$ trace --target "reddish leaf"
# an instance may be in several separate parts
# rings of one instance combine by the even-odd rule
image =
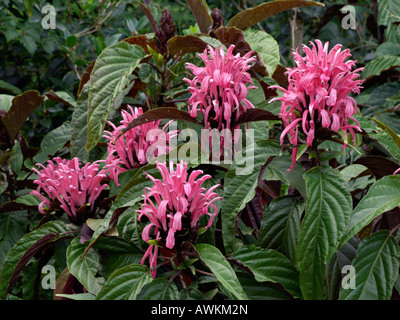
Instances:
[[[167,49],[168,53],[172,56],[181,56],[188,53],[198,52],[202,52],[207,47],[207,43],[198,37],[193,35],[187,35],[185,36],[175,36],[168,40],[167,45]]]
[[[365,156],[356,160],[354,163],[363,165],[366,167],[375,175],[376,179],[379,179],[383,177],[383,176],[392,175],[394,171],[398,169],[398,165],[395,163],[385,158],[377,156]]]
[[[9,293],[17,277],[24,268],[31,258],[45,248],[50,244],[60,240],[72,237],[74,236],[72,234],[68,234],[48,233],[43,237],[36,241],[25,253],[21,258],[18,263],[14,270],[7,287],[6,295]]]
[[[208,11],[208,7],[205,1],[206,0],[187,0],[187,1],[195,19],[198,25],[201,32],[205,34],[209,34],[213,25],[213,20]]]
[[[79,97],[80,94],[82,90],[84,85],[89,81],[92,70],[96,61],[95,59],[85,70],[81,77],[81,78],[78,89],[77,96]]]
[[[24,124],[27,118],[31,115],[33,111],[43,103],[44,98],[40,95],[38,91],[31,90],[23,93],[17,96],[12,100],[12,104],[10,108],[2,120],[3,123],[6,128],[11,141],[14,141],[19,131]]]
[[[154,18],[152,13],[149,8],[145,5],[139,2],[139,4],[141,8],[144,12],[149,21],[154,33],[156,33],[157,29],[157,23]]]
[[[125,39],[123,41],[127,42],[133,45],[138,45],[144,49],[147,54],[149,54],[150,53],[148,47],[148,46],[155,51],[158,52],[158,49],[153,39],[149,39],[146,35],[139,35],[137,36],[132,36]]]
[[[73,289],[74,283],[76,279],[69,271],[68,268],[65,268],[57,279],[56,284],[53,295],[53,299],[56,300],[67,300],[67,298],[62,297],[58,297],[57,294],[68,294],[72,293]]]
[[[400,224],[400,209],[399,207],[395,207],[395,208],[391,210],[384,213],[373,220],[371,225],[373,233],[374,232],[376,232],[380,230],[392,230],[399,226]]]
[[[289,83],[288,82],[288,78],[286,74],[285,75],[286,69],[286,68],[280,65],[278,65],[273,74],[272,77],[279,85],[280,86],[284,88],[287,88]]]
[[[264,95],[266,100],[269,100],[270,98],[278,96],[276,89],[271,89],[269,84],[264,81],[260,79],[258,80],[260,84],[262,89],[263,89]]]
[[[238,28],[242,30],[249,28],[258,23],[269,17],[284,11],[294,8],[299,7],[320,6],[324,6],[323,4],[318,2],[305,0],[277,0],[273,1],[267,2],[260,5],[240,12],[230,19],[227,26]]]
[[[188,112],[180,110],[170,107],[163,107],[154,109],[148,111],[138,117],[128,124],[127,128],[123,129],[116,139],[117,139],[129,130],[135,127],[149,122],[158,120],[162,119],[177,120],[182,120],[201,125],[202,124],[195,119],[196,118],[192,118]]]
[[[245,40],[244,35],[242,31],[234,27],[221,27],[214,31],[214,34],[221,43],[228,47],[232,44],[235,45],[234,54],[238,53],[242,56],[251,51],[252,51],[251,47]],[[258,54],[255,51],[256,60],[255,64],[252,68],[255,72],[263,76],[268,76],[268,72],[267,69],[262,62]]]
[[[280,118],[269,111],[261,109],[255,108],[253,109],[249,109],[244,113],[241,115],[237,121],[233,121],[232,126],[233,126],[244,123],[257,121],[274,120],[280,120]]]
[[[18,203],[14,201],[10,201],[5,203],[0,206],[0,213],[6,213],[23,210],[33,210],[37,209],[37,205],[29,205],[21,203]]]

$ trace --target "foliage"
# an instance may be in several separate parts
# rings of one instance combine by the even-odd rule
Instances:
[[[400,176],[394,175],[400,164],[400,75],[400,8],[395,1],[352,1],[356,14],[356,29],[344,29],[342,25],[344,1],[229,1],[110,1],[84,0],[72,3],[59,0],[51,2],[57,10],[56,29],[43,29],[41,25],[43,1],[5,1],[0,4],[0,49],[3,56],[0,69],[0,299],[89,299],[93,300],[180,299],[353,299],[380,300],[399,299]],[[148,218],[138,219],[138,213],[147,201],[143,195],[160,179],[166,178],[153,161],[122,170],[116,181],[108,176],[101,181],[108,186],[92,201],[75,209],[86,218],[78,223],[66,214],[61,202],[67,196],[53,197],[44,210],[40,199],[30,192],[36,190],[40,165],[57,157],[69,160],[78,157],[82,165],[107,158],[109,148],[104,133],[123,123],[118,139],[124,139],[123,133],[154,121],[161,121],[182,134],[192,132],[168,146],[167,154],[156,154],[159,161],[188,162],[188,171],[202,170],[204,191],[212,189],[216,196],[214,221],[207,226],[202,216],[195,228],[182,219],[183,228],[174,229],[179,244],[169,249],[160,237],[144,240]],[[356,97],[358,111],[354,118],[362,130],[353,139],[335,131],[319,129],[312,145],[301,143],[293,146],[287,138],[280,144],[280,136],[284,129],[280,112],[280,102],[269,103],[271,99],[283,96],[274,86],[288,87],[286,69],[295,66],[290,50],[317,39],[350,48],[358,69],[364,67],[361,94]],[[192,93],[185,78],[194,78],[186,64],[204,66],[199,56],[209,46],[227,51],[234,44],[234,54],[254,56],[249,72],[255,87],[246,97],[255,107],[237,115],[230,128],[240,128],[245,140],[230,162],[212,162],[214,154],[200,152],[203,146],[193,136],[202,137],[203,116],[194,117],[189,114],[188,101]],[[57,280],[54,291],[41,288],[42,268],[46,265],[54,266]],[[121,111],[129,106],[142,108],[144,113],[127,123],[121,122]],[[355,269],[355,286],[348,288],[344,265]],[[171,208],[166,211],[172,222],[175,214]],[[190,189],[182,190],[190,202]],[[245,133],[255,130],[251,140]],[[188,159],[187,152],[197,155]]]

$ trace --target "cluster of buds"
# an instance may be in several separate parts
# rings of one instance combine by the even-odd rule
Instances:
[[[166,53],[167,51],[166,47],[168,40],[175,36],[176,28],[171,14],[168,9],[164,9],[160,20],[160,24],[157,28],[155,34],[156,43],[157,47],[162,53]]]
[[[214,31],[219,28],[219,27],[224,25],[224,20],[222,16],[221,12],[218,8],[214,8],[212,11],[211,16],[213,20],[213,25],[211,29],[211,31]]]
[[[316,40],[317,47],[313,42],[311,49],[303,44],[303,52],[307,56],[303,57],[296,51],[294,55],[297,67],[287,69],[289,84],[288,89],[274,86],[284,92],[283,96],[270,101],[278,100],[282,101],[280,114],[285,128],[281,135],[280,141],[282,145],[285,135],[290,134],[290,143],[297,145],[300,141],[299,132],[303,133],[306,137],[307,146],[312,146],[318,129],[324,127],[337,132],[342,129],[346,137],[349,131],[355,141],[355,131],[361,131],[359,124],[352,116],[358,111],[355,99],[351,97],[350,93],[360,93],[360,85],[363,81],[358,73],[362,68],[351,71],[356,62],[352,60],[344,61],[351,56],[349,49],[341,51],[342,46],[338,43],[328,52],[328,41],[323,45],[320,40]],[[298,148],[294,146],[292,156],[292,165],[290,171],[294,168]],[[355,124],[349,124],[349,120],[353,120]]]

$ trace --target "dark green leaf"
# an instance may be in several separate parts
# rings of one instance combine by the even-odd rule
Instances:
[[[83,255],[86,249],[86,245],[80,243],[78,238],[75,238],[68,247],[66,255],[67,255],[67,265],[69,270],[90,293],[97,295],[105,282],[103,278],[95,277],[98,271],[99,265],[99,255],[97,251],[93,248],[88,251],[84,257]]]
[[[104,49],[96,61],[89,80],[90,85],[88,103],[88,137],[86,149],[90,150],[94,148],[102,134],[108,116],[112,112],[120,105],[124,96],[130,89],[133,84],[131,75],[134,70],[146,55],[145,51],[139,45],[132,45],[127,42],[122,41]]]
[[[77,105],[72,114],[71,125],[71,147],[70,151],[72,157],[79,157],[83,161],[87,161],[89,157],[89,152],[85,148],[87,140],[87,118],[88,110],[87,112],[88,101],[89,85],[87,82],[83,87],[80,93],[77,101]]]
[[[70,140],[71,136],[71,128],[70,123],[67,121],[62,124],[62,125],[55,129],[51,131],[42,139],[41,144],[41,151],[32,159],[36,163],[44,163],[50,156],[54,154],[59,150],[63,148],[66,143]]]
[[[339,291],[341,287],[343,275],[342,273],[343,267],[347,266],[351,264],[356,254],[358,245],[360,241],[358,237],[355,236],[342,246],[332,257],[326,266],[326,279],[328,295],[328,299],[333,300],[337,300],[339,296]]]
[[[261,166],[264,165],[269,157],[277,155],[280,151],[280,145],[276,141],[264,140],[251,145],[246,148],[244,153],[235,156],[232,166],[225,176],[224,195],[222,202],[221,216],[223,225],[223,235],[224,245],[227,252],[232,252],[235,245],[235,236],[234,232],[235,226],[235,221],[238,214],[255,195],[255,189],[257,185]]]
[[[197,244],[195,247],[201,259],[226,289],[234,295],[236,299],[243,300],[247,300],[248,298],[245,293],[238,280],[235,273],[230,265],[220,251],[215,247],[211,245],[207,244]]]
[[[262,62],[266,67],[270,76],[272,76],[274,72],[280,61],[279,46],[275,39],[267,33],[263,31],[257,30],[253,30],[249,29],[249,30],[244,31],[244,36],[246,41],[251,47],[255,52],[257,52],[259,57],[261,57]]]
[[[50,238],[46,238],[46,242],[52,242],[61,237],[64,232],[72,230],[63,221],[53,221],[45,224],[38,229],[31,232],[22,237],[7,254],[0,276],[0,298],[4,299],[5,298],[10,287],[9,284],[13,276],[16,277],[15,271],[18,264],[22,267],[22,262],[21,260],[24,256],[27,260],[30,256],[25,254],[31,249],[29,252],[33,252],[34,245],[48,234],[52,234],[56,236]]]
[[[230,256],[230,259],[236,259],[242,262],[244,266],[248,267],[254,275],[256,280],[260,282],[268,281],[275,283],[279,283],[296,298],[301,298],[301,293],[299,285],[299,273],[291,261],[281,253],[271,249],[265,249],[259,248],[253,245],[243,246],[236,250],[234,254]]]
[[[391,236],[390,232],[386,230],[382,230],[365,239],[359,244],[357,252],[352,264],[355,270],[355,288],[350,288],[346,289],[342,286],[340,290],[340,300],[390,300],[394,284],[399,274],[399,262],[400,250],[396,240]]]
[[[142,265],[130,265],[117,270],[111,275],[106,284],[101,290],[98,294],[96,298],[98,300],[135,300],[142,289],[145,285],[153,281],[153,279],[147,267]]]
[[[390,69],[396,67],[400,66],[400,57],[396,56],[385,55],[383,56],[379,56],[368,63],[366,64],[365,69],[362,74],[363,78],[367,79],[371,78],[375,76],[379,76],[382,72]]]
[[[282,253],[292,261],[295,262],[296,251],[296,247],[300,224],[300,218],[304,209],[304,202],[299,201],[296,196],[286,196],[274,199],[264,213],[261,223],[260,233],[258,239],[258,246],[264,248],[275,249]]]
[[[138,300],[180,300],[179,292],[176,286],[173,282],[170,283],[167,279],[163,278],[158,278],[144,286],[138,297]]]
[[[347,229],[340,242],[341,246],[352,237],[364,227],[368,225],[372,220],[381,214],[394,208],[400,204],[400,176],[385,176],[374,183],[370,188],[368,192],[361,200],[351,214],[350,220],[348,224]]]
[[[352,207],[352,199],[350,194],[348,185],[341,177],[339,172],[329,167],[322,168],[316,167],[305,173],[304,178],[306,182],[308,198],[306,204],[306,210],[305,217],[301,224],[296,254],[298,267],[300,272],[300,283],[301,289],[304,299],[322,299],[323,295],[324,283],[325,265],[337,249],[341,238],[345,231],[349,220]]]

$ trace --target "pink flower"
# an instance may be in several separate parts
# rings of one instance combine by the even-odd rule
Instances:
[[[73,221],[78,221],[83,222],[81,218],[76,216],[79,208],[88,204],[92,211],[95,201],[107,184],[101,184],[101,180],[106,177],[106,170],[103,169],[99,170],[99,161],[92,163],[86,163],[82,168],[78,158],[74,158],[71,160],[67,160],[57,157],[53,159],[56,163],[48,159],[48,165],[37,164],[43,170],[32,169],[37,173],[39,178],[33,182],[38,185],[37,190],[34,190],[30,193],[36,196],[42,201],[38,206],[40,213],[45,214],[44,207],[50,207],[51,203],[57,198],[61,204],[60,207],[64,210]],[[42,191],[48,196],[46,197],[40,193]]]
[[[144,203],[139,211],[139,221],[144,214],[151,222],[143,228],[142,237],[144,241],[149,242],[151,237],[150,234],[153,229],[154,239],[157,240],[160,246],[164,246],[169,249],[178,249],[184,240],[194,241],[197,236],[197,231],[200,226],[199,220],[204,214],[209,216],[206,228],[211,226],[218,210],[214,202],[221,199],[214,191],[219,185],[215,185],[207,190],[201,185],[212,176],[208,175],[202,175],[203,171],[199,170],[195,170],[188,174],[187,169],[187,164],[182,161],[177,165],[175,171],[173,162],[171,160],[169,170],[165,163],[157,163],[157,168],[161,174],[162,180],[156,179],[150,175],[146,175],[154,182],[153,188],[146,188],[144,196]],[[154,245],[150,245],[142,260],[142,264],[149,255],[150,267],[154,267],[157,262],[158,246]],[[157,270],[152,270],[152,274],[154,278]],[[208,212],[210,207],[213,212]],[[176,239],[179,234],[179,240]]]
[[[118,186],[118,175],[122,172],[145,165],[148,161],[146,156],[149,149],[157,142],[159,148],[154,150],[154,156],[156,157],[164,153],[168,153],[170,148],[169,145],[170,140],[177,135],[177,131],[171,131],[167,133],[164,131],[170,122],[163,127],[163,141],[159,141],[153,138],[160,131],[159,127],[161,120],[146,123],[135,127],[129,130],[121,137],[115,140],[122,130],[126,128],[128,124],[139,116],[143,114],[142,108],[137,108],[133,109],[128,105],[129,112],[123,109],[121,113],[123,119],[120,122],[120,126],[116,127],[112,122],[107,122],[113,127],[113,132],[106,131],[104,137],[108,139],[108,155],[106,159],[106,164],[105,168],[109,169],[110,176]]]
[[[287,69],[289,84],[288,89],[274,86],[285,92],[282,97],[273,99],[269,102],[277,100],[282,101],[280,114],[285,127],[279,139],[282,145],[285,135],[290,134],[290,143],[295,145],[300,142],[299,130],[306,135],[307,146],[311,146],[314,141],[316,131],[321,127],[325,127],[335,131],[343,130],[345,135],[349,132],[355,141],[355,134],[354,130],[361,131],[359,124],[352,116],[357,112],[357,103],[350,93],[360,93],[360,85],[364,81],[357,79],[361,76],[357,73],[365,68],[361,68],[351,71],[356,62],[352,60],[344,61],[351,56],[349,49],[341,51],[342,46],[338,44],[328,51],[329,41],[323,45],[320,40],[316,40],[317,46],[311,42],[312,48],[303,45],[304,57],[300,56],[296,50],[294,54],[297,67]],[[297,147],[294,147],[292,155],[293,164],[289,170],[293,169],[296,161]],[[349,120],[354,121],[357,125],[349,124]],[[346,147],[346,142],[343,147]]]
[[[234,45],[230,45],[225,55],[223,46],[219,49],[214,49],[209,46],[199,57],[204,61],[205,67],[198,67],[187,62],[186,67],[193,71],[194,77],[192,80],[184,79],[189,85],[189,90],[192,95],[189,99],[189,109],[191,117],[196,118],[199,111],[204,117],[204,124],[206,128],[217,127],[218,130],[225,129],[230,129],[232,119],[238,119],[243,112],[254,107],[246,98],[248,90],[257,88],[253,86],[245,87],[248,83],[253,84],[251,77],[247,70],[253,66],[249,63],[255,60],[255,56],[251,57],[252,51],[241,57],[240,54],[233,55]],[[215,121],[215,125],[211,124]]]

